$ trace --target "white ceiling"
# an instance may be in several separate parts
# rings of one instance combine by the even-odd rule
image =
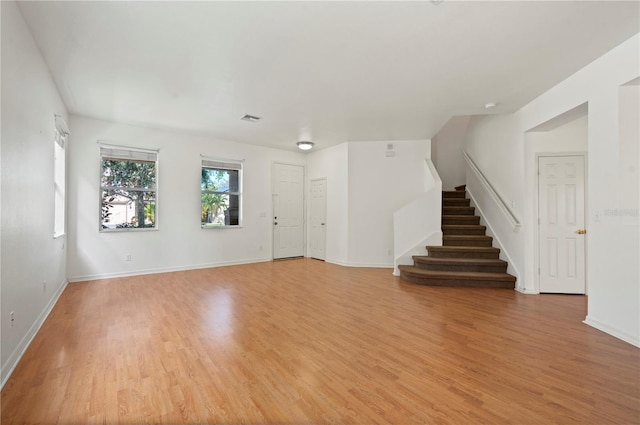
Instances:
[[[207,134],[222,139],[294,150],[296,142],[307,133],[319,148],[347,141],[420,139],[432,137],[451,116],[486,113],[484,103],[498,102],[492,113],[510,113],[639,31],[639,2],[586,1],[570,2],[463,2],[446,0],[437,6],[430,1],[396,2],[22,2],[19,6],[50,68],[55,81],[70,112],[112,121]],[[259,124],[240,121],[244,113],[263,117]]]

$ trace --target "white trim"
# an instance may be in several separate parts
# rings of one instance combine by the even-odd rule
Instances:
[[[327,258],[324,261],[328,263],[329,263],[345,267],[349,267],[347,263],[340,260],[339,260]]]
[[[22,357],[58,301],[68,284],[68,280],[64,280],[60,285],[52,297],[47,305],[27,332],[2,367],[0,373],[1,379],[0,386],[0,390],[2,389],[10,377]]]
[[[583,151],[581,152],[534,152],[534,188],[535,192],[534,201],[533,219],[534,231],[533,237],[534,259],[534,284],[536,293],[540,293],[540,275],[538,271],[540,267],[540,224],[539,220],[540,216],[540,189],[539,185],[540,167],[539,161],[540,157],[552,157],[579,156],[583,157],[584,173],[583,177],[584,193],[584,204],[585,228],[588,223],[588,152]],[[588,259],[588,238],[585,238],[585,295],[588,295],[588,275],[587,271]]]
[[[124,145],[115,144],[108,141],[102,140],[97,140],[98,145],[101,147],[115,149],[123,149],[140,152],[153,153],[159,153],[160,149],[158,148],[154,149],[148,148],[143,148]]]
[[[523,286],[517,286],[514,288],[517,292],[528,295],[539,294],[539,292],[526,288],[521,287]]]
[[[98,165],[100,172],[98,176],[98,187],[99,191],[98,202],[98,233],[112,233],[138,231],[155,231],[159,230],[159,194],[160,170],[159,149],[147,149],[122,146],[102,143],[103,141],[98,140],[99,149],[98,152]],[[155,216],[154,227],[132,228],[102,228],[102,200],[103,188],[102,184],[103,162],[103,157],[102,149],[117,149],[150,154],[155,155],[151,161],[155,163],[155,185],[153,190],[146,189],[142,191],[154,191],[155,197]],[[114,156],[112,159],[118,159],[124,161],[135,160],[130,158]]]
[[[379,268],[392,269],[394,268],[393,264],[389,263],[373,263],[369,264],[363,263],[349,263],[338,260],[326,259],[325,262],[337,265],[344,267],[363,268]]]
[[[515,230],[519,229],[521,226],[521,222],[496,190],[487,179],[471,158],[466,151],[463,154],[466,161],[470,168],[476,175],[481,184],[484,186],[486,191],[493,199]]]
[[[274,235],[275,231],[273,223],[274,221],[274,203],[273,199],[275,195],[274,190],[274,175],[273,171],[276,164],[301,167],[303,169],[302,184],[303,184],[302,191],[303,197],[302,204],[303,212],[302,210],[303,243],[302,241],[303,252],[302,257],[308,258],[307,242],[308,244],[307,231],[308,222],[307,217],[307,202],[308,198],[306,192],[308,188],[307,181],[307,168],[306,164],[287,162],[272,160],[270,169],[271,189],[270,197],[271,203],[271,230],[270,234],[271,238],[271,259],[276,260],[281,259],[274,256],[275,250],[275,240]]]
[[[311,258],[323,261],[327,260],[326,259],[326,246],[328,222],[327,217],[327,193],[328,187],[327,176],[315,178],[309,180],[308,190],[311,191],[313,182],[325,181],[325,187],[324,210],[323,214],[324,216],[324,224],[321,226],[324,226],[324,258],[319,258],[311,257],[309,253],[310,251],[310,246],[306,246],[305,257]],[[308,201],[310,205],[306,213],[309,216],[306,216],[306,226],[311,227],[311,212],[312,197],[310,192],[305,200],[305,204]],[[305,245],[310,243],[310,235],[311,233],[308,227],[305,231],[309,237],[305,242]]]
[[[225,162],[242,164],[245,162],[245,158],[239,159],[225,158],[216,156],[201,154],[200,153],[201,161],[214,161]]]
[[[614,328],[588,316],[587,316],[583,322],[584,323],[592,327],[608,334],[623,341],[633,345],[640,348],[640,337],[631,335]]]
[[[237,265],[247,264],[272,261],[272,258],[255,258],[253,259],[246,259],[234,261],[226,261],[193,265],[147,269],[113,273],[97,274],[78,276],[69,278],[69,282],[73,283],[78,282],[133,276],[166,273],[180,271],[192,270]]]
[[[583,181],[584,189],[584,207],[585,227],[588,223],[588,200],[589,192],[587,184],[588,180],[588,152],[534,152],[534,188],[535,192],[533,210],[533,224],[534,228],[533,239],[533,247],[534,251],[533,260],[533,273],[534,277],[533,282],[536,293],[540,293],[540,257],[540,157],[547,157],[574,156],[582,156],[584,164],[584,177]],[[584,295],[589,295],[589,291],[587,267],[589,259],[588,254],[588,238],[585,238],[584,249]]]
[[[384,268],[393,269],[394,267],[393,263],[348,263],[344,266],[348,267],[359,268]]]

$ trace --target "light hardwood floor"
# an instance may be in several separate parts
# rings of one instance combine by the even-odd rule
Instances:
[[[313,260],[302,259],[70,284],[1,392],[2,424],[271,423],[305,424],[309,423],[548,424],[640,424],[640,350],[581,323],[587,313],[585,296],[525,295],[506,289],[432,288],[405,283],[392,276],[389,269],[346,268]]]

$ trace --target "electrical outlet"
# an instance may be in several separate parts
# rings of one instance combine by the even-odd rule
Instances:
[[[15,323],[15,313],[16,312],[12,311],[10,313],[10,326],[13,327]]]
[[[132,261],[132,256],[131,254],[127,254],[125,258],[125,260],[129,262]]]

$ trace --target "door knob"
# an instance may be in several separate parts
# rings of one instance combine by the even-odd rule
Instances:
[[[275,222],[274,221],[274,225],[277,225],[279,223]]]
[[[324,223],[319,223],[323,226],[326,224]]]
[[[574,233],[578,234],[583,235],[581,234],[585,234],[588,232],[584,229],[579,229]]]

